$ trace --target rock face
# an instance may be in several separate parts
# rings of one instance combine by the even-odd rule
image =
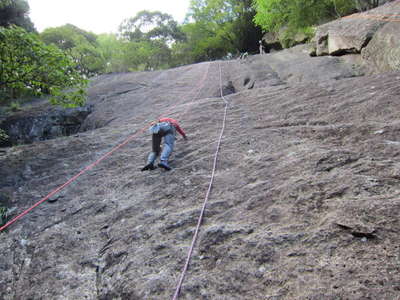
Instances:
[[[282,50],[282,46],[279,40],[279,34],[270,32],[266,32],[268,33],[265,33],[262,39],[267,46],[267,51],[276,50]]]
[[[400,1],[393,1],[379,7],[366,12],[352,15],[320,26],[317,30],[315,39],[316,55],[342,55],[350,53],[355,54],[361,54],[364,60],[364,64],[370,68],[370,72],[379,72],[391,70],[397,70],[399,67],[400,56],[398,52],[400,36],[400,24],[398,16],[400,13]]]
[[[91,106],[66,109],[59,109],[35,113],[24,113],[16,114],[4,120],[0,123],[0,127],[6,132],[9,137],[9,140],[1,146],[6,146],[30,143],[37,141],[49,139],[62,136],[67,136],[78,132],[83,122],[92,110]]]
[[[263,39],[262,37],[263,42],[267,45],[267,52],[274,52],[278,50],[282,50],[283,49],[282,44],[279,37],[284,35],[287,30],[287,28],[282,28],[279,33],[268,32],[264,34]],[[304,33],[298,32],[292,39],[292,45],[296,45],[303,44],[308,40],[308,36]]]
[[[400,70],[400,22],[393,23],[389,23],[382,27],[382,29],[377,32],[369,43],[367,47],[362,50],[362,57],[368,65],[372,65],[374,69],[383,71]]]
[[[318,27],[316,34],[316,53],[318,56],[325,55],[340,55],[348,53],[360,53],[362,48],[364,48],[372,38],[379,28],[383,26],[384,22],[376,20],[345,18],[340,21],[335,21]]]
[[[163,71],[105,75],[93,80],[89,93],[94,110],[85,122],[89,128],[98,121],[105,126],[74,135],[5,149],[0,154],[0,194],[8,195],[6,204],[15,216],[83,170],[88,171],[0,234],[0,299],[146,299],[157,300],[171,299],[187,255],[210,179],[217,141],[220,135],[225,106],[220,97],[220,76],[228,104],[227,116],[213,185],[198,238],[179,299],[303,300],[316,299],[375,299],[396,300],[400,292],[399,267],[400,223],[400,175],[399,72],[369,76],[357,76],[341,57],[308,57],[303,48],[297,47],[280,53],[251,56],[244,60],[207,62]],[[140,171],[151,148],[151,138],[146,129],[150,122],[162,116],[177,118],[189,137],[187,143],[178,139],[171,161],[172,171]],[[87,166],[112,150],[112,154],[95,166]]]

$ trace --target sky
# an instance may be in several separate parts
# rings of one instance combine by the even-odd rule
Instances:
[[[159,11],[172,15],[175,20],[182,23],[189,7],[190,0],[89,0],[28,0],[30,8],[30,12],[29,16],[38,31],[42,32],[45,28],[61,26],[70,23],[82,29],[96,33],[95,34],[117,32],[118,27],[123,20],[127,18],[133,17],[141,10]]]

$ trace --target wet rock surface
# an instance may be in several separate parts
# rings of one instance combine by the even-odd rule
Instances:
[[[0,287],[2,299],[171,299],[184,264],[210,178],[216,144],[222,124],[224,103],[219,96],[220,65],[228,107],[226,128],[223,136],[214,184],[188,272],[179,299],[266,299],[270,300],[313,299],[396,299],[400,293],[399,264],[400,162],[399,118],[400,73],[388,73],[371,76],[336,76],[349,67],[343,62],[331,66],[334,75],[317,59],[300,65],[303,50],[252,56],[246,60],[203,63],[164,71],[108,75],[94,79],[89,94],[95,109],[84,123],[93,130],[70,136],[6,149],[0,157],[0,193],[7,195],[7,206],[15,209],[14,216],[34,203],[132,135],[136,137],[60,192],[0,234]],[[177,118],[190,139],[186,142],[178,138],[171,163],[173,171],[140,172],[151,145],[151,136],[143,129],[160,116]]]

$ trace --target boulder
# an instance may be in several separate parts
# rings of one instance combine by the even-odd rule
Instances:
[[[294,39],[294,43],[295,45],[302,44],[306,43],[309,37],[303,32],[299,32],[295,34]]]
[[[314,51],[310,51],[310,55],[322,56],[323,55],[333,55],[358,54],[362,53],[363,65],[367,66],[373,72],[377,72],[395,70],[399,70],[400,52],[399,47],[400,31],[400,27],[398,15],[400,15],[400,6],[398,1],[394,1],[365,12],[352,15],[330,22],[318,27],[316,33],[314,40]]]
[[[266,44],[269,51],[270,52],[276,50],[281,50],[282,48],[282,46],[279,39],[279,35],[278,33],[268,32],[264,34],[263,39],[264,43]]]
[[[279,41],[278,34],[273,32],[266,32],[263,37],[263,39],[266,44],[270,44],[279,43]]]
[[[386,23],[379,20],[348,18],[343,18],[340,20],[328,23],[319,27],[316,33],[316,52],[317,56],[326,55],[339,55],[347,53],[360,53],[361,49],[366,46],[373,36],[376,31]]]
[[[284,34],[288,31],[287,27],[283,27],[278,33],[268,32],[264,34],[263,39],[264,43],[266,44],[269,51],[267,52],[274,52],[274,50],[282,50],[283,48],[281,38],[286,35]],[[291,41],[293,46],[296,45],[303,44],[307,41],[309,37],[303,32],[299,32],[292,36]]]
[[[378,72],[396,70],[400,70],[400,22],[392,22],[387,24],[381,29],[376,33],[370,42],[367,47],[362,50],[362,57],[364,61],[369,67]]]

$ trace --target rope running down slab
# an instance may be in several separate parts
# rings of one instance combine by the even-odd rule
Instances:
[[[174,300],[178,299],[179,293],[186,273],[189,265],[190,261],[194,248],[198,235],[203,218],[205,210],[210,194],[214,180],[217,163],[218,156],[223,135],[225,129],[227,112],[228,107],[228,103],[223,94],[222,89],[222,72],[221,65],[219,62],[220,84],[220,93],[221,97],[225,104],[223,120],[219,138],[218,142],[214,156],[214,160],[210,182],[208,188],[198,220],[195,232],[192,239],[191,245],[189,249],[185,264],[181,274],[181,276],[172,299]]]

